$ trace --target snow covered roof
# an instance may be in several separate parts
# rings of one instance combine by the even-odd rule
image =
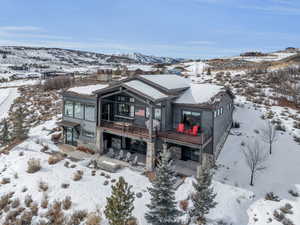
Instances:
[[[190,86],[190,88],[185,91],[179,98],[175,100],[175,103],[186,104],[200,104],[208,102],[210,100],[221,91],[223,90],[223,87],[221,86],[210,84],[199,84],[191,83]]]
[[[97,85],[93,85],[83,86],[71,88],[66,91],[71,92],[73,92],[78,94],[87,95],[93,95],[93,92],[104,88],[108,87],[108,85],[98,84]]]
[[[158,85],[164,88],[169,90],[176,89],[183,89],[189,87],[189,82],[184,78],[177,75],[171,74],[162,74],[160,75],[140,75],[140,77]]]
[[[147,84],[141,81],[137,80],[133,80],[129,81],[124,83],[124,84],[129,87],[148,96],[156,100],[159,99],[163,98],[168,97],[168,96],[158,90]]]

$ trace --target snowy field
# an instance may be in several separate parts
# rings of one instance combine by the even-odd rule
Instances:
[[[16,87],[30,85],[35,85],[39,83],[41,81],[37,79],[29,79],[23,80],[23,79],[21,80],[17,80],[6,82],[0,83],[0,88],[11,87]]]
[[[278,140],[274,145],[273,153],[266,162],[267,169],[257,174],[254,187],[249,185],[250,175],[243,158],[241,142],[249,143],[255,139],[261,138],[254,130],[262,128],[265,122],[261,117],[263,110],[254,109],[252,104],[246,104],[242,107],[237,107],[234,117],[241,125],[241,129],[233,129],[232,134],[242,134],[229,136],[217,162],[218,168],[214,177],[213,185],[217,194],[217,207],[211,211],[208,217],[209,225],[214,225],[221,220],[234,225],[280,225],[273,217],[273,211],[280,208],[288,201],[293,207],[293,214],[286,216],[294,221],[295,225],[300,221],[300,205],[299,198],[292,197],[288,192],[290,189],[300,192],[300,180],[299,176],[300,166],[300,147],[293,141],[289,132],[281,133]],[[50,202],[58,199],[62,200],[67,195],[71,196],[73,203],[72,210],[65,213],[80,209],[91,211],[99,209],[103,212],[106,202],[106,197],[110,195],[112,180],[122,176],[132,185],[135,193],[142,192],[142,198],[136,198],[134,214],[142,225],[147,224],[144,218],[144,214],[147,210],[146,205],[149,201],[149,195],[146,190],[151,185],[146,177],[129,169],[125,169],[113,174],[109,174],[110,178],[106,178],[99,174],[104,171],[98,170],[95,176],[91,175],[92,169],[87,168],[88,159],[77,162],[71,162],[68,158],[52,166],[47,163],[49,155],[40,151],[45,144],[49,146],[49,150],[58,151],[58,147],[51,143],[49,132],[55,125],[55,121],[53,120],[30,130],[30,138],[12,150],[9,155],[1,155],[0,166],[0,179],[10,178],[11,182],[0,186],[0,193],[4,194],[15,190],[15,196],[24,199],[27,194],[31,194],[34,201],[40,202],[43,194],[38,188],[38,182],[43,181],[49,184],[47,192]],[[178,201],[186,199],[192,190],[192,178],[187,178],[175,193]],[[26,171],[29,158],[36,158],[41,160],[42,169],[36,173],[30,175]],[[280,202],[268,201],[264,200],[265,193],[272,191],[282,199]],[[73,173],[78,170],[85,172],[81,181],[72,181]],[[65,161],[70,161],[70,165],[76,165],[75,169],[64,167]],[[61,186],[63,183],[70,184],[69,188],[64,190]],[[25,186],[29,189],[26,193],[22,191]],[[104,185],[105,180],[109,181],[109,185]],[[39,217],[34,217],[34,221],[38,221]],[[24,152],[24,156],[20,156],[20,152]],[[14,178],[16,173],[19,178]],[[105,219],[103,224],[108,224]]]
[[[267,56],[261,56],[257,57],[253,56],[243,56],[233,57],[233,59],[240,59],[253,62],[271,61],[278,61],[287,58],[296,54],[297,53],[281,52],[277,52],[273,53],[269,53],[271,54]]]
[[[9,109],[13,102],[19,95],[17,88],[8,88],[4,89],[0,89],[0,121],[7,116]]]

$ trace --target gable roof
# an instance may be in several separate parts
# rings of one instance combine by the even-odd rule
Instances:
[[[224,90],[224,87],[216,85],[210,84],[200,84],[190,83],[190,88],[183,92],[181,96],[178,97],[175,101],[175,103],[182,104],[201,104],[209,102],[210,100],[220,92]]]
[[[68,89],[67,92],[71,92],[76,93],[82,95],[94,95],[94,91],[102,89],[108,87],[108,85],[101,84],[97,84],[95,85],[91,85],[75,87]]]
[[[139,80],[132,80],[130,81],[124,83],[125,88],[126,86],[137,91],[137,92],[142,93],[147,96],[154,100],[157,100],[168,97],[168,96],[161,92],[155,88]]]
[[[162,74],[160,75],[141,75],[137,78],[140,78],[146,82],[150,84],[153,84],[157,86],[167,90],[168,91],[185,89],[189,87],[189,81],[185,78],[181,77],[177,75],[171,74]]]

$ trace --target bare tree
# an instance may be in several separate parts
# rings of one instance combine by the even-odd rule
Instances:
[[[272,154],[272,149],[273,143],[277,141],[278,139],[278,135],[277,131],[275,127],[271,122],[270,120],[267,120],[265,127],[261,129],[262,140],[267,143],[269,144],[269,153]]]
[[[254,184],[254,179],[256,172],[262,170],[266,168],[264,165],[264,163],[266,160],[268,155],[264,152],[261,146],[257,140],[255,140],[253,144],[249,144],[243,149],[243,153],[245,158],[246,163],[249,168],[251,173],[250,178],[250,185],[253,186]]]

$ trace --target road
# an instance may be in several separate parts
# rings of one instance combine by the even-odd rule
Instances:
[[[17,88],[8,88],[4,89],[0,89],[0,120],[1,120],[7,116],[9,111],[10,107],[14,101],[19,95]]]

